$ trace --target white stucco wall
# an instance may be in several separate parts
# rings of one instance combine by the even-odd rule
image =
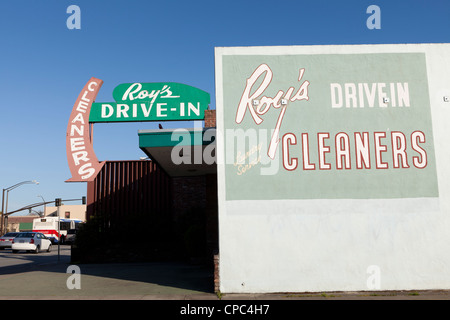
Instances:
[[[70,212],[70,219],[76,219],[84,221],[86,221],[86,205],[61,205],[60,210],[60,215],[61,219],[66,217],[66,212]],[[57,207],[53,206],[47,206],[45,209],[45,214],[43,215],[47,216],[52,215],[57,216]]]
[[[307,46],[281,47],[216,48],[216,104],[218,138],[217,142],[219,209],[220,288],[222,293],[239,292],[306,292],[331,291],[450,289],[450,102],[444,102],[443,96],[450,96],[450,44],[404,44],[395,45]],[[224,142],[220,132],[224,132],[223,109],[222,56],[233,54],[245,55],[308,54],[389,53],[391,52],[425,52],[427,69],[439,194],[438,198],[386,199],[328,199],[270,200],[226,200],[225,190],[224,153]],[[379,287],[370,285],[377,275],[379,270]]]

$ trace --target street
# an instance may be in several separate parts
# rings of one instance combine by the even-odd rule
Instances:
[[[53,246],[52,252],[41,252],[37,254],[24,252],[14,253],[9,249],[0,250],[0,300],[7,299],[58,299],[62,298],[69,299],[125,297],[129,299],[141,299],[145,297],[162,299],[169,297],[202,296],[217,298],[213,291],[212,271],[202,266],[183,263],[122,263],[100,264],[82,264],[71,267],[70,256],[70,246],[61,245],[59,260],[58,256],[58,246]],[[78,287],[70,285],[76,277],[78,277]],[[71,270],[78,270],[79,276],[73,274]]]
[[[1,275],[13,272],[19,272],[24,271],[32,267],[54,263],[58,263],[58,245],[53,245],[51,252],[44,251],[37,254],[23,251],[16,253],[12,253],[11,249],[0,250],[0,275]],[[59,260],[61,262],[70,262],[70,246],[66,245],[60,245]]]

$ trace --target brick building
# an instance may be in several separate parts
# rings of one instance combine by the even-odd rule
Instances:
[[[8,217],[7,232],[13,232],[32,231],[33,219],[38,218],[38,216],[36,215],[29,215],[27,216],[12,216]]]
[[[139,130],[139,146],[151,160],[125,161],[107,161],[94,181],[87,183],[87,220],[94,224],[98,234],[108,238],[108,257],[103,258],[109,260],[113,257],[118,260],[143,260],[187,258],[208,261],[212,264],[214,255],[218,249],[217,169],[215,159],[215,110],[206,110],[205,115],[205,128],[169,130]],[[133,253],[123,249],[131,241],[144,243]],[[213,161],[203,159],[199,162],[197,154],[208,152]],[[103,259],[98,251],[90,256],[96,259]],[[177,156],[181,157],[184,161],[178,164]],[[90,254],[83,254],[84,258],[89,259]],[[176,148],[180,149],[178,154],[173,153]],[[106,240],[102,239],[96,242],[101,243]],[[172,138],[179,135],[179,140]]]

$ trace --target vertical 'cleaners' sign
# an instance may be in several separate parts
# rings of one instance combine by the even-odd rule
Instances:
[[[375,53],[371,54],[267,55],[222,55],[223,106],[226,194],[226,200],[289,199],[375,199],[437,197],[438,191],[426,66],[424,53]]]
[[[66,150],[68,163],[72,176],[67,182],[92,181],[101,169],[104,163],[99,163],[94,151],[90,135],[89,116],[92,104],[96,97],[103,83],[101,79],[91,78],[85,86],[79,95],[72,110],[67,127],[66,138]]]

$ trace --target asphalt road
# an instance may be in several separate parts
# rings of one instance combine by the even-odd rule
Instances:
[[[48,264],[61,262],[62,263],[66,262],[66,263],[70,262],[70,246],[66,245],[60,245],[58,254],[58,245],[53,245],[51,252],[44,251],[37,254],[33,253],[28,253],[24,251],[20,251],[17,253],[12,253],[11,249],[0,250],[0,275],[11,272],[17,272],[28,269],[31,267],[43,266]]]
[[[136,263],[88,264],[70,265],[70,246],[60,245],[59,257],[57,246],[54,246],[51,252],[29,253],[24,252],[14,253],[9,249],[0,251],[0,300],[11,299],[140,299],[184,299],[188,296],[190,297],[217,298],[213,291],[213,270],[200,265],[193,265],[186,263]],[[77,267],[79,274],[79,288],[75,286],[74,274],[70,268]]]

